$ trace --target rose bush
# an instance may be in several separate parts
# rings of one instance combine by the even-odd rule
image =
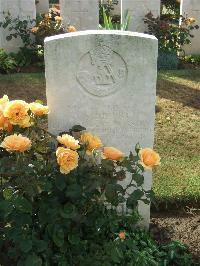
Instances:
[[[194,38],[193,31],[200,29],[196,23],[196,19],[186,16],[186,17],[174,14],[163,14],[159,17],[154,17],[150,11],[144,18],[144,22],[147,26],[148,30],[145,32],[155,36],[158,40],[159,51],[166,52],[173,52],[177,53],[179,52],[183,52],[183,46],[191,43],[193,36]],[[181,19],[181,24],[179,23]]]
[[[7,54],[1,48],[0,53],[0,72],[5,73],[20,71],[21,68],[33,65],[39,68],[44,68],[44,39],[47,37],[56,35],[64,33],[75,32],[76,28],[72,25],[65,26],[60,15],[60,10],[55,7],[54,8],[50,8],[48,13],[38,15],[36,19],[32,19],[22,20],[18,17],[16,18],[12,17],[10,13],[3,13],[4,18],[0,23],[0,28],[7,29],[8,34],[6,37],[7,41],[17,38],[22,41],[20,49],[17,53],[11,53]]]
[[[75,126],[67,132],[63,132],[58,136],[54,136],[45,129],[46,117],[50,109],[39,102],[29,104],[20,100],[10,101],[6,95],[0,99],[0,265],[4,266],[13,265],[25,266],[56,265],[60,266],[75,265],[125,265],[141,266],[146,265],[177,265],[188,266],[193,264],[185,246],[176,242],[167,246],[159,247],[146,232],[137,229],[137,223],[141,218],[138,212],[138,203],[141,201],[149,205],[153,192],[144,190],[144,169],[150,169],[160,163],[160,156],[150,148],[141,149],[137,144],[134,155],[131,151],[128,156],[114,147],[104,147],[100,138],[88,132],[81,126]],[[127,185],[122,186],[122,180]]]
[[[105,252],[107,244],[114,260],[118,249],[113,243],[128,239],[128,231],[134,230],[140,218],[137,207],[140,200],[149,205],[152,192],[143,189],[144,177],[144,168],[154,167],[159,161],[159,154],[147,149],[142,152],[138,144],[135,149],[135,154],[131,153],[127,157],[119,150],[113,147],[104,147],[100,138],[84,130],[82,126],[75,126],[68,132],[63,132],[57,137],[46,131],[44,126],[49,109],[39,102],[29,104],[21,100],[10,101],[6,95],[0,101],[1,120],[0,135],[0,176],[1,180],[0,193],[0,265],[89,265],[87,261],[98,261],[98,253]],[[120,212],[116,209],[120,204],[127,207],[128,211]],[[126,186],[122,186],[121,180],[127,179]]]

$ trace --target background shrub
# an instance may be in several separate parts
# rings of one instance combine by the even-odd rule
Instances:
[[[15,59],[15,58],[10,55],[7,54],[4,49],[0,49],[0,73],[4,73],[2,74],[13,72],[15,71],[17,67],[17,63]]]

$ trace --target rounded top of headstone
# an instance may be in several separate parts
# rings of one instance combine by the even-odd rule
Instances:
[[[128,36],[142,38],[156,40],[157,42],[157,38],[155,36],[147,34],[135,32],[130,31],[112,30],[87,30],[85,31],[79,31],[70,33],[60,34],[58,35],[45,38],[45,43],[50,41],[59,40],[66,38],[83,36],[92,35],[113,35]]]

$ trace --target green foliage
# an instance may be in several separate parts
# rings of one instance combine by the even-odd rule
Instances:
[[[117,5],[119,1],[120,0],[99,0],[99,22],[101,26],[104,22],[104,13],[105,13],[107,17],[111,17],[111,13],[114,9],[114,5]]]
[[[115,23],[113,22],[111,17],[110,16],[106,14],[106,12],[103,7],[103,22],[101,26],[100,24],[100,29],[113,30],[124,30],[124,31],[128,30],[128,29],[130,22],[131,17],[130,16],[128,13],[128,11],[125,12],[124,17],[124,18],[121,24],[119,23]]]
[[[174,265],[187,266],[194,265],[191,256],[188,252],[186,246],[178,242],[172,242],[169,244],[159,246],[151,237],[147,232],[137,229],[133,231],[135,232],[127,233],[124,241],[117,239],[113,242],[113,240],[105,244],[102,249],[102,253],[99,256],[99,263],[94,265],[101,265],[103,257],[107,264],[108,265],[120,265],[124,266],[128,265],[139,266],[143,266],[147,265],[154,266],[164,265],[169,266]],[[82,264],[85,265],[91,265],[89,264]]]
[[[159,51],[158,60],[158,68],[159,70],[164,69],[168,70],[177,69],[178,67],[179,60],[178,59],[176,52],[167,52]]]
[[[14,57],[6,53],[5,50],[1,49],[0,50],[0,73],[8,73],[12,72],[16,70],[17,63]]]
[[[31,31],[34,35],[35,36],[36,44],[41,46],[44,47],[44,39],[47,37],[51,36],[56,35],[67,32],[67,29],[65,29],[62,23],[62,19],[60,16],[60,10],[56,9],[57,8],[53,8],[51,9],[50,9],[48,14],[41,14],[41,15],[37,17],[35,25],[31,30]]]
[[[200,65],[200,55],[188,55],[184,57],[184,61],[190,63],[194,64],[195,65]]]
[[[180,0],[161,0],[161,11],[162,15],[164,13],[171,13],[175,14],[179,16],[180,12]]]
[[[128,232],[134,230],[136,224],[140,218],[138,212],[138,202],[143,201],[149,205],[150,195],[143,187],[144,179],[143,175],[144,171],[140,164],[138,153],[140,148],[136,149],[136,155],[131,154],[120,161],[115,161],[107,159],[101,159],[101,150],[96,150],[90,155],[86,154],[87,145],[81,142],[78,151],[79,157],[78,166],[67,174],[61,174],[56,155],[57,141],[55,136],[43,129],[44,116],[38,116],[29,110],[29,114],[32,124],[30,128],[21,128],[15,124],[12,133],[20,133],[32,140],[32,148],[25,152],[8,152],[5,148],[0,150],[0,217],[1,223],[0,246],[0,264],[4,266],[11,265],[88,265],[87,261],[102,263],[109,254],[113,254],[110,262],[117,263],[123,258],[122,253],[118,259],[118,243],[114,249],[115,240],[121,245],[117,235],[123,230]],[[69,132],[82,134],[84,127],[78,126],[73,127]],[[121,203],[124,210],[126,198],[128,211],[124,211],[120,216],[117,208]],[[119,177],[128,179],[127,187],[122,187],[118,181]],[[1,131],[0,138],[0,143],[10,134],[5,131]],[[3,255],[6,249],[7,259]],[[133,177],[129,180],[127,174]],[[99,253],[104,256],[99,258]]]
[[[15,152],[7,152],[5,148],[0,150],[0,243],[0,262],[1,266],[16,265],[86,265],[120,265],[124,266],[129,265],[139,266],[144,265],[175,265],[188,266],[193,265],[191,257],[188,253],[186,247],[176,242],[163,246],[158,246],[145,231],[137,230],[137,223],[140,218],[137,210],[139,201],[149,204],[153,193],[144,189],[144,169],[141,165],[139,156],[140,146],[136,145],[135,152],[119,161],[115,161],[107,159],[101,159],[101,150],[96,150],[90,155],[86,155],[86,146],[81,142],[77,151],[79,155],[79,160],[77,168],[67,174],[61,174],[55,152],[58,145],[55,136],[49,133],[44,129],[43,124],[45,117],[38,117],[28,110],[33,124],[30,128],[21,128],[15,125],[12,133],[21,133],[31,139],[32,143],[31,149],[23,153]],[[70,130],[71,134],[82,134],[84,127],[77,125]],[[127,199],[128,212],[119,213],[118,206],[124,206]],[[1,131],[0,142],[9,134],[5,131]],[[122,187],[119,181],[127,178],[126,187]],[[120,238],[120,232],[124,232],[125,238]]]
[[[5,14],[4,21],[0,23],[0,27],[5,28],[3,29],[8,29],[9,33],[6,38],[8,42],[15,38],[21,39],[22,43],[19,52],[10,54],[14,58],[16,62],[18,69],[25,66],[33,65],[43,66],[44,62],[44,39],[45,37],[54,35],[66,32],[62,25],[62,21],[59,19],[60,15],[60,11],[55,8],[54,9],[50,9],[49,14],[43,14],[38,16],[36,20],[20,20],[20,18],[13,18],[9,13]],[[10,61],[6,62],[11,64]],[[58,18],[58,20],[55,19]]]
[[[181,16],[174,14],[165,14],[160,17],[155,18],[151,12],[145,16],[144,23],[147,24],[148,28],[148,32],[146,32],[153,35],[158,38],[159,44],[159,50],[163,52],[175,52],[177,53],[184,50],[181,48],[186,44],[190,44],[191,42],[191,38],[193,37],[192,32],[194,30],[199,28],[199,26],[195,24],[195,19],[193,18],[189,18]],[[182,22],[180,27],[179,22],[181,18]]]
[[[19,38],[22,40],[24,48],[25,47],[35,47],[34,42],[31,37],[32,37],[32,35],[30,29],[35,23],[35,20],[20,20],[20,18],[14,18],[8,13],[9,14],[5,14],[4,21],[0,22],[0,27],[4,28],[5,29],[7,28],[9,31],[10,33],[6,38],[8,42],[14,38]]]

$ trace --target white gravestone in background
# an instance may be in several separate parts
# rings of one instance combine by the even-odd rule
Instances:
[[[181,5],[181,15],[195,18],[196,20],[195,25],[199,25],[200,27],[200,0],[182,0]],[[194,38],[191,38],[191,43],[190,45],[186,45],[182,48],[185,50],[186,54],[200,54],[200,29],[190,32],[194,35]]]
[[[7,15],[8,11],[11,15],[13,19],[19,17],[21,21],[22,20],[27,20],[31,19],[31,20],[36,18],[36,13],[35,0],[0,0],[0,21],[4,21],[5,16],[4,11]],[[18,37],[17,39],[13,38],[12,40],[8,41],[6,39],[6,35],[7,37],[10,33],[7,28],[5,29],[4,30],[1,26],[0,31],[0,48],[4,48],[7,52],[14,52],[18,51],[20,46],[22,46],[22,42]]]
[[[134,152],[135,144],[139,142],[142,147],[152,147],[154,136],[154,124],[157,68],[157,39],[153,36],[131,32],[115,31],[84,31],[46,38],[45,43],[45,54],[47,97],[48,104],[51,111],[49,117],[49,130],[53,133],[57,134],[70,128],[74,125],[80,124],[86,127],[88,131],[99,136],[106,146],[113,146],[119,149],[128,155],[131,149]],[[150,215],[150,207],[144,204],[140,206],[140,212],[144,218],[144,224],[148,227]],[[152,181],[151,171],[145,175],[145,188],[150,190]]]
[[[49,0],[37,0],[36,5],[36,10],[37,14],[42,14],[46,13],[44,14],[48,13],[49,9]]]
[[[155,17],[160,16],[160,0],[123,0],[122,3],[122,14],[125,14],[125,11],[128,10],[131,18],[129,29],[129,30],[139,32],[144,32],[146,31],[146,27],[144,23],[144,19],[146,14],[150,12],[155,16]]]
[[[85,30],[91,30],[95,29],[96,31],[99,27],[99,1],[97,0],[60,0],[60,4],[61,16],[63,19],[64,24],[67,25],[69,24],[75,26],[75,27],[78,31]]]

